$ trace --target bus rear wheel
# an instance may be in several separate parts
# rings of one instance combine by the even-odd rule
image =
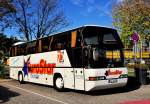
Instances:
[[[54,88],[58,91],[63,91],[64,89],[64,81],[62,77],[61,76],[57,76],[54,80]]]
[[[20,83],[20,84],[24,83],[23,75],[24,74],[20,73],[18,75],[18,80]]]

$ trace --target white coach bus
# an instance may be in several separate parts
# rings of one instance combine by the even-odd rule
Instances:
[[[65,88],[88,91],[95,90],[111,88],[117,87],[121,87],[126,85],[128,77],[127,73],[127,69],[124,65],[123,45],[116,30],[111,28],[96,26],[84,26],[71,30],[53,35],[35,40],[30,42],[18,43],[15,44],[11,47],[10,52],[9,64],[10,68],[10,77],[17,80],[21,83],[25,82],[29,82],[42,84],[54,86],[54,88],[60,91]]]

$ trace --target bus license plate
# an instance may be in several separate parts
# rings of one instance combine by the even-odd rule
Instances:
[[[117,83],[117,79],[109,79],[108,82],[111,83]]]

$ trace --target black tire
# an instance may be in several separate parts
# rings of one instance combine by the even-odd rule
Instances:
[[[20,83],[21,84],[25,83],[24,82],[24,78],[22,73],[20,72],[18,75],[18,80]]]
[[[58,76],[54,78],[54,87],[56,90],[62,92],[60,91],[64,91],[64,81],[62,77],[60,76]]]

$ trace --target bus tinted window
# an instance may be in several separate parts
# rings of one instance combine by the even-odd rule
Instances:
[[[71,33],[66,33],[66,49],[70,49],[71,47]]]
[[[55,36],[52,42],[51,48],[54,52],[54,50],[59,50],[66,49],[67,45],[67,39],[68,41],[67,35],[63,34],[62,36],[62,34],[58,36]]]
[[[15,48],[17,48],[17,56],[26,54],[26,45],[24,44],[20,45],[19,45]]]
[[[117,44],[117,41],[114,37],[112,33],[107,33],[109,34],[104,34],[103,40],[103,44]]]
[[[50,39],[52,38],[49,37],[47,38],[45,38],[41,39],[42,43],[41,42],[42,48],[42,52],[46,52],[49,51]]]
[[[12,47],[10,50],[10,56],[13,56],[11,57],[15,56],[15,47]]]
[[[85,39],[85,43],[88,45],[92,45],[90,44],[94,45],[98,45],[99,44],[98,40],[98,36],[92,36],[89,38],[90,37],[86,38]]]
[[[115,30],[106,28],[87,28],[83,31],[83,35],[86,47],[88,51],[88,55],[87,56],[89,57],[88,61],[85,62],[86,65],[90,64],[90,67],[94,68],[98,68],[115,67],[122,67],[123,65],[123,58],[122,51],[121,51],[123,47],[121,43],[117,33]],[[87,53],[86,51],[83,53]]]
[[[31,54],[36,53],[36,41],[34,41],[27,44],[27,54]]]

